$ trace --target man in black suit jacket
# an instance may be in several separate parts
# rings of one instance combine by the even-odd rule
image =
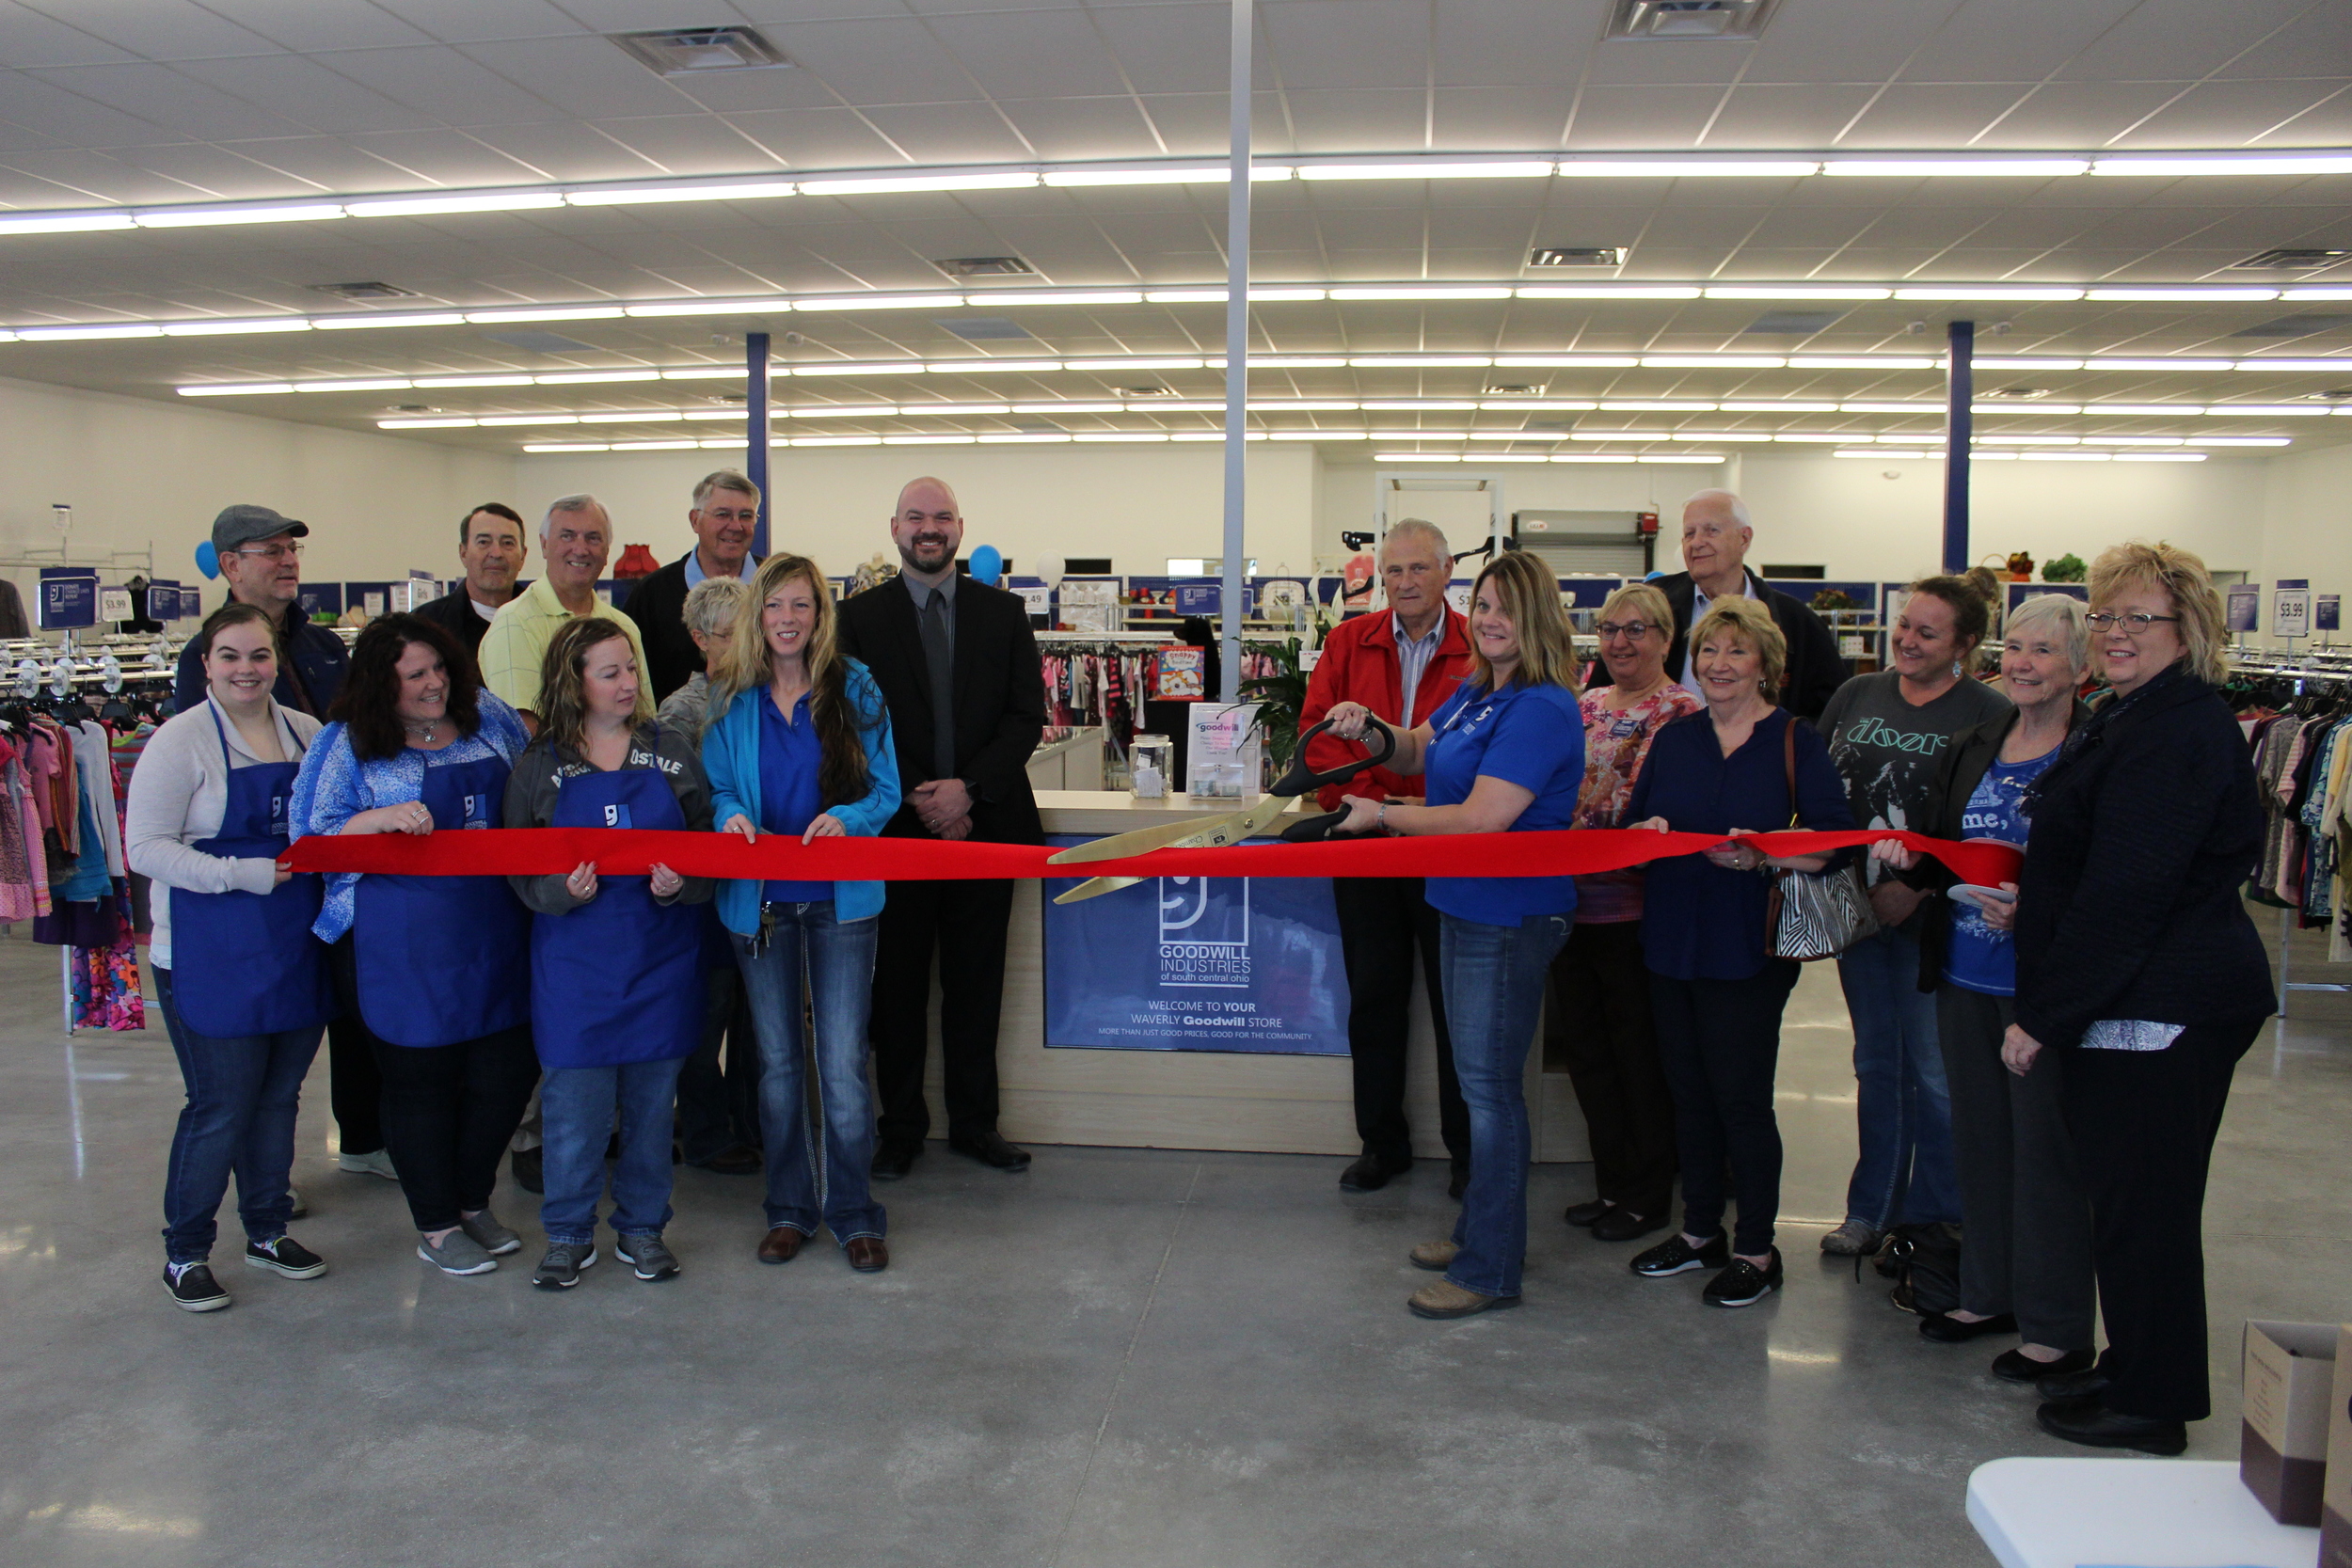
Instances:
[[[694,487],[688,521],[698,541],[693,550],[640,579],[619,608],[636,623],[644,650],[653,697],[657,705],[704,669],[704,659],[684,622],[684,600],[693,587],[709,577],[745,578],[757,562],[748,554],[757,522],[760,494],[749,477],[729,468],[707,474]]]
[[[887,700],[905,800],[885,835],[1041,844],[1042,829],[1025,769],[1044,725],[1044,697],[1039,658],[1025,605],[1018,596],[956,573],[963,524],[954,494],[943,481],[924,477],[903,488],[890,528],[902,562],[899,577],[844,602],[838,618],[841,649],[867,665]],[[871,1029],[881,1108],[873,1176],[890,1180],[908,1174],[930,1129],[924,1088],[932,955],[936,945],[943,1002],[941,1044],[950,1147],[1001,1170],[1025,1170],[1031,1157],[999,1134],[995,1053],[1012,885],[1010,881],[891,881],[878,936]]]
[[[1839,656],[1835,636],[1809,606],[1769,586],[1743,565],[1754,534],[1748,513],[1738,495],[1712,488],[1696,493],[1684,505],[1681,550],[1687,570],[1655,579],[1673,611],[1674,625],[1665,666],[1668,675],[1696,692],[1688,666],[1688,631],[1714,598],[1728,595],[1754,598],[1766,606],[1788,644],[1780,703],[1798,718],[1816,721],[1850,673]],[[1613,684],[1604,664],[1596,668],[1591,684],[1597,687]]]
[[[415,613],[446,628],[469,654],[476,654],[493,615],[517,594],[517,581],[527,556],[527,531],[518,513],[502,503],[489,501],[471,510],[460,523],[460,560],[465,578],[452,592],[419,608]]]

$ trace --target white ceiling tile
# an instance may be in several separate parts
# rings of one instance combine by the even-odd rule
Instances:
[[[337,73],[364,84],[375,92],[449,125],[491,125],[530,121],[551,121],[565,118],[561,110],[456,49],[435,46],[323,53],[318,61]]]
[[[436,129],[423,131],[379,134],[347,138],[354,146],[399,167],[409,169],[437,185],[451,187],[485,186],[537,182],[541,177],[527,166],[461,131]]]
[[[1100,7],[1093,12],[1096,24],[1105,36],[1130,81],[1143,93],[1226,93],[1230,76],[1230,29],[1226,8],[1218,5]],[[1257,79],[1261,87],[1268,80],[1262,69]]]
[[[690,19],[680,17],[678,7],[670,0],[562,0],[563,8],[583,26],[596,33],[676,27],[682,25],[715,26],[750,21],[737,6],[725,0],[699,0]]]
[[[917,162],[928,164],[979,164],[1024,161],[1035,155],[990,104],[949,103],[873,107],[866,112],[876,127]]]
[[[670,86],[687,101],[683,106],[721,113],[835,106],[841,100],[815,71],[798,67],[694,73],[667,79]]]
[[[123,162],[183,183],[206,195],[187,199],[258,200],[314,195],[316,188],[222,146],[205,143],[179,142],[119,149],[114,155]]]
[[[647,178],[673,172],[639,153],[575,122],[476,127],[469,134],[521,165],[541,172],[548,180],[580,182]],[[754,150],[738,138],[738,147],[747,155]],[[623,126],[642,122],[622,121]]]
[[[1294,90],[1286,92],[1296,139],[1295,150],[1302,154],[1356,152],[1367,148],[1415,150],[1423,144],[1426,118],[1426,95],[1419,89],[1365,88]]]
[[[1144,106],[1173,157],[1211,157],[1223,155],[1229,147],[1229,117],[1224,95],[1206,93],[1169,93],[1145,96]],[[1262,93],[1253,112],[1253,150],[1261,156],[1292,152],[1277,100]]]
[[[1933,52],[1947,19],[1957,8],[1951,0],[1917,0],[1906,5],[1886,5],[1881,0],[1811,0],[1810,4],[1784,5],[1777,10],[1744,66],[1742,81],[1767,84],[1881,82],[1896,71],[1917,51]],[[1706,43],[1688,46],[1694,51],[1717,48],[1732,53],[1735,45]],[[1649,46],[1673,50],[1680,45],[1660,44]]]
[[[2061,149],[2098,150],[2137,120],[2154,111],[2181,89],[2178,84],[2145,82],[2058,82],[2043,84],[2026,93],[2014,109],[1984,132],[1975,146],[1983,150]]]
[[[2196,0],[2139,0],[2128,12],[2066,63],[2058,73],[2068,79],[2195,81],[2225,65],[2233,57],[2312,8],[2312,0],[2236,0],[2223,8]]]
[[[1567,121],[1572,94],[1565,86],[1527,86],[1501,87],[1439,87],[1434,94],[1432,140],[1437,149],[1449,151],[1518,151],[1556,149]]]
[[[371,0],[205,0],[208,8],[288,50],[303,52],[418,43],[426,40],[425,34]]]
[[[8,154],[7,165],[33,182],[46,182],[49,189],[35,187],[24,192],[24,205],[47,207],[202,199],[189,187],[98,150],[63,149],[28,150]],[[10,200],[16,199],[17,192],[9,190]]]
[[[1026,98],[1052,96],[1080,97],[1121,93],[1124,89],[1115,59],[1083,17],[1067,10],[993,11],[985,15],[939,15],[930,21],[931,30],[991,96]]]
[[[2347,89],[2282,124],[2277,131],[2254,144],[2265,149],[2282,149],[2297,147],[2341,147],[2352,143],[2352,87]]]
[[[999,105],[1012,119],[1041,159],[1073,161],[1157,157],[1162,154],[1136,100],[1125,96],[1002,101]]]
[[[358,194],[413,189],[421,183],[415,175],[369,153],[346,139],[317,135],[292,135],[230,142],[226,149],[271,168],[279,169],[321,191]]]
[[[1896,150],[1964,148],[2019,100],[2023,89],[2009,85],[1899,83],[1887,88],[1845,135],[1832,145],[1846,150]]]
[[[1743,84],[1734,89],[1722,113],[1706,135],[1703,146],[1710,150],[1809,148],[1825,145],[1869,100],[1868,88],[1828,85],[1783,86]]]
[[[837,108],[731,113],[725,120],[787,167],[813,170],[879,166],[903,162],[906,158],[851,108]]]
[[[717,116],[674,115],[596,121],[595,128],[622,146],[613,150],[615,168],[636,163],[620,153],[627,149],[670,175],[681,176],[764,171],[778,166],[773,155]],[[596,178],[634,177],[609,175]]]
[[[502,76],[571,114],[606,116],[672,113],[692,105],[662,78],[632,59],[609,41],[596,36],[469,43],[461,52]]]
[[[583,28],[549,0],[374,0],[375,4],[430,36],[448,43],[575,34]]]
[[[2246,81],[2211,81],[2196,87],[2114,142],[2119,150],[2252,146],[2274,124],[2341,92],[2334,84],[2290,85]],[[2305,140],[2297,135],[2288,145]]]
[[[429,128],[438,123],[431,117],[389,99],[320,64],[300,56],[278,55],[185,61],[174,70],[314,133],[342,135]]]
[[[206,86],[166,65],[135,63],[51,69],[38,73],[54,86],[101,103],[136,104],[140,117],[177,135],[208,140],[282,134],[302,129],[294,120]]]
[[[174,138],[158,124],[56,85],[41,74],[0,70],[0,111],[8,122],[64,147],[111,147]]]
[[[792,23],[763,29],[771,40],[849,102],[863,104],[964,102],[982,96],[970,76],[919,20],[900,17]]]
[[[18,68],[113,62],[134,58],[133,55],[66,23],[40,13],[11,0],[0,4],[0,58]]]
[[[1587,85],[1576,97],[1573,121],[1568,125],[1565,146],[1575,151],[1629,150],[1682,150],[1694,148],[1724,95],[1724,89],[1706,86],[1640,86]]]
[[[1565,7],[1528,0],[1458,0],[1436,8],[1434,81],[1440,87],[1552,87],[1575,82],[1595,48],[1599,30],[1589,8]]]
[[[270,41],[230,22],[194,0],[72,0],[72,24],[145,59],[161,60],[183,57],[270,52]]]
[[[1430,8],[1425,0],[1289,0],[1260,11],[1263,33],[1271,42],[1271,58],[1285,90],[1340,88],[1346,89],[1422,88],[1427,81],[1431,42]]]
[[[1645,40],[1613,40],[1597,44],[1590,53],[1584,81],[1588,85],[1630,86],[1712,86],[1724,88],[1740,77],[1752,54],[1747,46],[1708,42],[1692,44],[1653,42]]]

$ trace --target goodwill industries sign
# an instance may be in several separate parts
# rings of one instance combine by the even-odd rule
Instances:
[[[1318,879],[1163,877],[1068,907],[1049,902],[1076,880],[1048,880],[1043,889],[1046,1042],[1049,1046],[1343,1055],[1347,1052],[1345,1021],[1348,994],[1329,883]],[[1057,847],[1086,841],[1057,838]]]

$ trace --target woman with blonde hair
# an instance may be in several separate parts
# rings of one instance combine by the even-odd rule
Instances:
[[[2262,850],[2264,821],[2249,750],[2217,687],[2225,675],[2223,604],[2200,559],[2170,545],[2134,542],[2105,551],[2090,568],[2091,662],[2113,694],[2073,732],[2034,788],[2031,828],[2015,903],[2016,997],[2001,1056],[2011,1072],[2026,1075],[2045,1050],[2062,1056],[2063,1106],[2091,1209],[2093,1267],[2109,1346],[2093,1368],[2041,1378],[2040,1425],[2054,1435],[2086,1445],[2176,1455],[2186,1446],[2185,1423],[2210,1414],[2201,1224],[2206,1175],[2234,1069],[2274,1008],[2268,958],[2240,893]]]
[[[886,1213],[869,1196],[875,1124],[866,1063],[871,979],[883,883],[733,879],[721,885],[716,903],[743,980],[761,1051],[759,1101],[766,1169],[766,1231],[756,1253],[762,1263],[788,1263],[821,1224],[831,1228],[853,1270],[869,1273],[887,1268]],[[899,782],[884,698],[865,665],[840,652],[830,584],[808,558],[781,551],[762,562],[741,608],[721,676],[713,684],[702,751],[721,830],[755,841],[762,833],[876,836],[900,806]],[[808,1126],[803,1010],[813,1020],[821,1135]]]
[[[670,1217],[672,1109],[680,1064],[697,1044],[701,921],[689,906],[708,901],[713,884],[655,863],[646,876],[603,876],[589,859],[567,872],[509,878],[516,895],[533,913],[531,943],[532,1035],[545,1075],[540,1093],[544,1142],[542,1221],[548,1246],[532,1282],[542,1290],[569,1290],[596,1259],[595,1235],[608,1139],[618,1118],[619,1152],[612,1179],[616,1258],[650,1283],[680,1272],[662,1234]],[[650,693],[623,625],[600,618],[574,618],[556,630],[540,670],[540,732],[516,764],[503,798],[505,827],[708,831],[713,818],[694,736],[654,723]]]
[[[1463,1204],[1451,1239],[1421,1243],[1409,1255],[1415,1265],[1446,1275],[1412,1295],[1407,1306],[1420,1317],[1450,1319],[1518,1304],[1526,1244],[1526,1180],[1531,1142],[1522,1075],[1549,967],[1568,937],[1578,895],[1573,877],[1465,877],[1428,879],[1425,896],[1439,912],[1443,990],[1456,1069],[1470,1120],[1471,1162]],[[1344,832],[1421,834],[1546,831],[1571,826],[1584,772],[1584,730],[1579,715],[1572,638],[1555,579],[1534,555],[1511,551],[1483,566],[1471,588],[1471,672],[1427,721],[1397,738],[1390,771],[1426,776],[1425,805],[1349,797]],[[1336,734],[1355,739],[1374,716],[1360,704],[1342,703],[1328,712]]]

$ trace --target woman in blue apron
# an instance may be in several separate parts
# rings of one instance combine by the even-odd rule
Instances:
[[[165,1195],[167,1293],[183,1309],[210,1312],[231,1304],[208,1266],[219,1206],[234,1171],[249,1266],[295,1279],[316,1278],[327,1265],[285,1234],[293,1205],[288,1189],[300,1088],[335,1006],[324,946],[310,933],[322,901],[318,877],[293,876],[278,863],[288,843],[288,807],[297,766],[319,725],[312,716],[281,708],[270,696],[279,665],[276,628],[265,610],[234,601],[210,616],[199,632],[208,698],[157,728],[134,772],[125,809],[128,863],[155,883],[151,948],[158,1000],[188,1094],[174,1134]]]
[[[340,874],[329,878],[315,932],[327,942],[340,1000],[365,1025],[383,1073],[385,1136],[420,1235],[418,1256],[452,1275],[485,1274],[522,1243],[488,1209],[499,1159],[519,1122],[539,1073],[529,1035],[528,915],[501,877]],[[514,710],[480,685],[474,662],[437,624],[397,613],[374,620],[355,642],[350,675],[295,784],[295,835],[463,831],[497,824],[510,770],[529,738]]]
[[[595,1229],[605,1181],[605,1150],[617,1118],[620,1149],[612,1180],[616,1257],[645,1282],[675,1277],[679,1266],[661,1235],[671,1214],[673,1112],[680,1066],[701,1039],[703,1004],[701,912],[689,906],[708,901],[714,884],[655,863],[648,876],[601,876],[594,859],[567,873],[511,878],[515,894],[533,911],[531,943],[532,1036],[542,1068],[543,1222],[548,1248],[532,1281],[543,1290],[568,1290],[596,1259]],[[502,820],[511,829],[575,828],[709,831],[713,816],[695,737],[654,723],[650,690],[620,623],[578,618],[555,632],[543,657],[539,732],[508,781]]]

